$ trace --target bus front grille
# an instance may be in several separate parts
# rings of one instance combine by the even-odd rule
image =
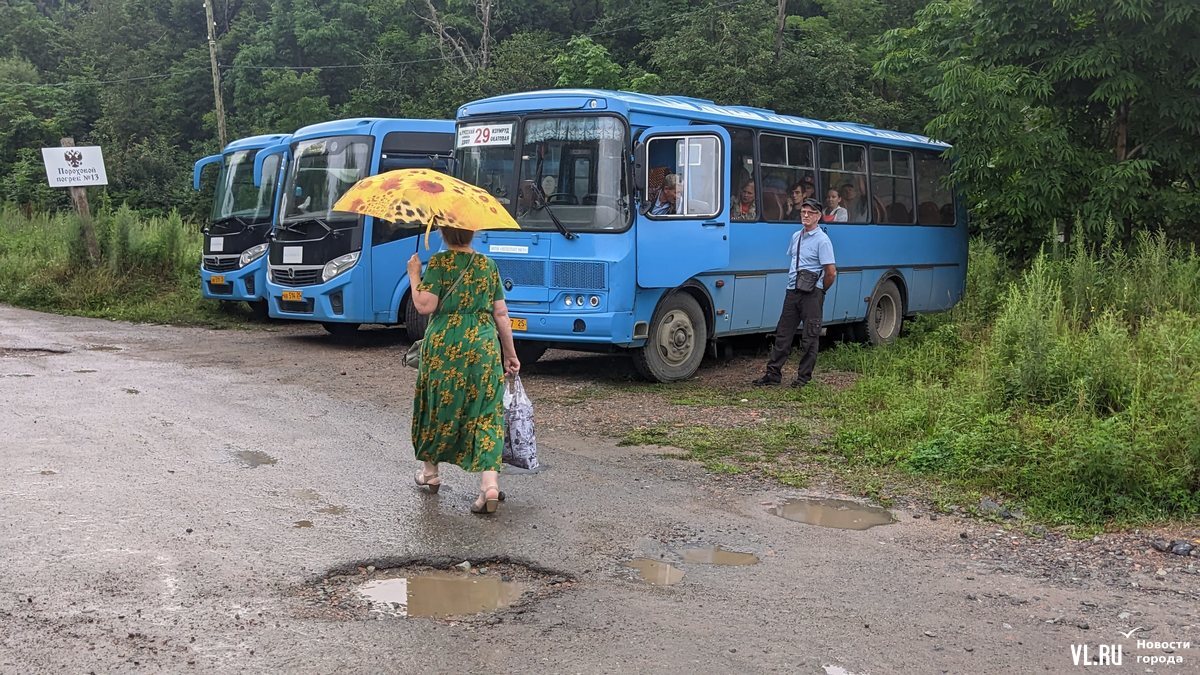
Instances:
[[[507,285],[510,281],[513,286],[542,286],[546,283],[545,274],[545,261],[539,260],[504,258],[495,258],[501,280]]]
[[[588,290],[602,290],[606,288],[606,265],[601,262],[558,261],[553,263],[552,273],[553,279],[552,286],[556,288],[562,288]]]
[[[205,270],[213,272],[226,272],[236,270],[238,266],[239,256],[205,256],[203,260],[203,265]]]
[[[288,268],[272,268],[271,271],[272,280],[279,285],[290,286],[305,286],[318,284],[321,280],[321,267],[311,268],[312,269]]]

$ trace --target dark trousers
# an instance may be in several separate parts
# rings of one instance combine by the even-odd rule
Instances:
[[[777,381],[782,381],[782,370],[791,352],[794,338],[800,322],[804,322],[803,337],[803,353],[797,373],[797,381],[804,383],[810,382],[817,359],[821,331],[825,291],[821,289],[805,292],[790,288],[786,293],[782,310],[774,337],[774,342],[766,369],[767,378]]]

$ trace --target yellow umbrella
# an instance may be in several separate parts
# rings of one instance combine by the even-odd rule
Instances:
[[[520,229],[518,225],[503,205],[485,190],[431,169],[398,169],[360,180],[338,199],[332,210],[363,214],[395,222],[420,223],[426,226],[426,247],[430,230],[434,225],[476,231],[490,229]]]

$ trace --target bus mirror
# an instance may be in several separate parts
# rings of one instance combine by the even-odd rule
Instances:
[[[634,168],[633,172],[635,184],[634,187],[634,194],[640,194],[647,184],[647,150],[645,142],[638,142],[634,150]]]

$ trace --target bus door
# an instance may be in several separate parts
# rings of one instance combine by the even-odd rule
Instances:
[[[682,127],[652,127],[643,134],[635,151],[635,173],[641,198],[636,235],[637,255],[637,283],[644,288],[674,288],[700,272],[728,267],[729,262],[728,187],[730,136],[723,127],[694,125]]]

